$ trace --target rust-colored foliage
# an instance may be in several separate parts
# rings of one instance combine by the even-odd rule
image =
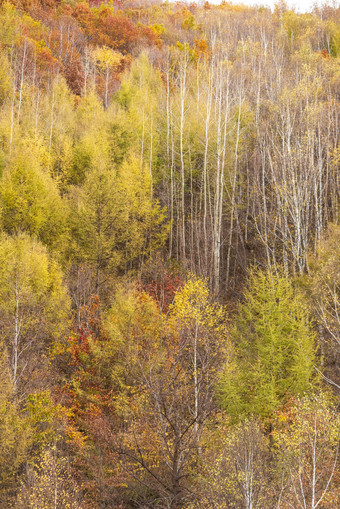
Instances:
[[[64,69],[64,74],[68,85],[71,91],[76,95],[81,95],[81,92],[84,85],[84,76],[82,66],[79,60],[75,62],[69,62],[65,64]]]
[[[208,44],[206,40],[202,38],[200,39],[194,39],[194,48],[195,54],[199,57],[205,57],[209,56],[210,52]]]
[[[156,260],[153,264],[148,265],[142,276],[139,287],[141,291],[145,292],[153,298],[158,305],[161,312],[167,313],[170,305],[172,304],[176,293],[181,289],[184,283],[182,277],[169,269],[160,260]]]
[[[321,56],[326,59],[330,59],[330,57],[329,53],[327,49],[324,49],[320,51]]]

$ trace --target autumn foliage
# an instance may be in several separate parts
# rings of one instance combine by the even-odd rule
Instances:
[[[339,126],[340,122],[340,9],[334,4],[313,7],[310,12],[298,13],[280,1],[271,12],[267,7],[209,3],[52,0],[9,0],[0,4],[0,507],[24,509],[154,509],[335,509],[340,506],[339,438],[340,330]]]

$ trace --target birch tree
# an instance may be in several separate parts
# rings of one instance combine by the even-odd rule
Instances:
[[[38,359],[34,359],[34,355],[47,348],[51,338],[58,340],[67,323],[68,301],[67,293],[62,280],[62,273],[57,263],[49,257],[44,247],[37,241],[31,239],[26,235],[22,234],[14,238],[2,236],[0,255],[1,304],[0,308],[1,320],[1,336],[8,354],[10,363],[11,377],[15,393],[19,393],[29,383],[32,372],[39,367]]]
[[[340,426],[339,417],[333,405],[325,395],[321,394],[313,398],[305,398],[298,403],[293,410],[294,414],[294,419],[290,426],[277,433],[277,442],[283,453],[281,457],[286,474],[286,488],[283,493],[282,500],[278,504],[278,508],[311,509],[336,507],[340,499],[339,487],[337,481],[337,474],[339,455]]]

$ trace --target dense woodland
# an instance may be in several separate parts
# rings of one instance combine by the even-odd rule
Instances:
[[[0,5],[0,507],[24,509],[180,508],[193,509],[336,509],[340,507],[340,92],[340,7],[328,4],[301,15],[280,2],[273,11],[264,7],[128,0],[98,1],[56,0],[11,0]]]

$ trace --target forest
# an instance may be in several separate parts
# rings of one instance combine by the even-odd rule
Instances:
[[[219,5],[161,0],[5,0],[0,5],[0,507],[6,509],[339,509],[340,501],[340,6],[330,3],[300,14],[280,0],[273,9],[223,2]]]

